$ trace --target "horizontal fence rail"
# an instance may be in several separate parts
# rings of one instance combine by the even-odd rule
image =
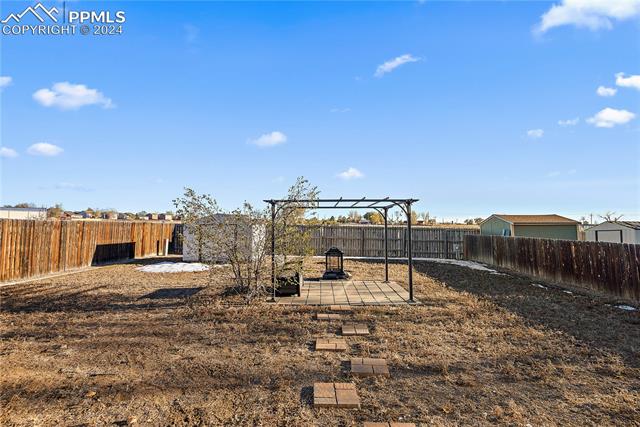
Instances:
[[[601,292],[640,302],[640,245],[630,244],[543,239],[476,235],[469,235],[465,237],[464,254],[465,259],[476,261],[516,271],[531,276]]]
[[[0,282],[33,277],[113,261],[157,255],[165,255],[167,243],[172,250],[175,224],[158,222],[108,221],[71,221],[15,220],[1,219],[0,224]]]
[[[363,257],[384,257],[384,226],[370,225],[325,225],[321,226],[308,226],[304,227],[310,234],[314,255],[323,255],[331,247],[337,247],[344,252],[344,256]],[[480,230],[476,228],[454,227],[456,228],[412,226],[412,249],[413,257],[420,258],[449,258],[458,259],[462,257],[463,252],[464,236],[478,234]],[[388,227],[388,252],[390,258],[400,258],[407,257],[407,227],[394,225]]]

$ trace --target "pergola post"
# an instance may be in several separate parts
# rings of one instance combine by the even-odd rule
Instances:
[[[408,272],[409,294],[409,301],[414,303],[413,292],[413,265],[412,242],[412,214],[411,203],[409,200],[406,204],[407,223],[408,243]]]
[[[275,203],[271,203],[271,271],[272,293],[272,302],[276,302],[276,276],[275,269],[276,271],[275,254],[275,227],[276,211],[276,207]]]
[[[385,271],[385,278],[384,282],[387,283],[389,282],[388,265],[388,208],[383,208],[384,214],[384,249]]]

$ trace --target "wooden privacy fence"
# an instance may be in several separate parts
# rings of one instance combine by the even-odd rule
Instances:
[[[324,255],[325,251],[334,246],[342,250],[345,256],[368,257],[384,257],[384,226],[370,225],[331,225],[329,226],[306,226],[310,233],[314,255]],[[455,227],[455,228],[415,226],[412,229],[412,248],[413,256],[417,258],[451,258],[458,259],[462,257],[463,251],[464,236],[478,234],[479,229],[468,227]],[[407,232],[406,225],[388,226],[388,249],[389,257],[407,257]]]
[[[589,289],[640,302],[640,245],[612,243],[492,236],[469,235],[465,237],[464,254],[465,259],[476,261],[513,270],[527,275]]]
[[[0,224],[0,282],[38,276],[111,261],[165,254],[167,241],[172,242],[175,223],[116,221],[58,221],[16,220],[1,219]]]

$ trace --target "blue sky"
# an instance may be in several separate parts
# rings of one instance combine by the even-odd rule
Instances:
[[[640,7],[636,0],[621,14],[603,7],[589,9],[590,0],[574,0],[568,4],[548,2],[240,2],[71,2],[66,7],[78,10],[122,10],[127,13],[122,36],[1,36],[0,75],[11,79],[0,80],[1,204],[31,201],[39,205],[62,203],[66,209],[82,209],[88,206],[133,211],[165,211],[184,186],[212,194],[224,208],[282,195],[299,174],[320,187],[323,197],[413,197],[421,200],[416,208],[441,218],[460,219],[497,213],[558,213],[574,217],[611,211],[624,213],[626,219],[640,218]],[[21,10],[31,2],[2,2],[2,16]]]

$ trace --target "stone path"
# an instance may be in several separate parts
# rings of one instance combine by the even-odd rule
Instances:
[[[365,422],[363,427],[415,427],[417,426],[413,423],[393,422]]]
[[[342,335],[344,336],[365,335],[369,335],[369,330],[367,324],[351,323],[345,323],[342,327]]]
[[[330,305],[329,309],[331,310],[329,311],[341,312],[348,313],[352,313],[353,311],[352,307],[348,305]]]
[[[361,408],[361,402],[354,383],[313,383],[313,404],[315,408]],[[335,313],[316,313],[316,320],[341,320],[342,316],[353,312],[350,304],[359,300],[353,296],[353,289],[349,291],[345,289],[347,304],[342,304],[342,295],[336,300],[335,288],[339,290],[339,286],[330,287],[332,294],[327,293],[327,288],[318,290],[316,294],[307,293],[307,295],[297,299],[303,303],[310,303],[325,304],[333,300],[336,304],[329,304],[329,310]],[[350,371],[353,376],[389,376],[390,374],[386,359],[363,357],[350,359]],[[347,351],[348,347],[345,339],[337,338],[316,338],[315,351]],[[363,323],[347,322],[342,325],[341,331],[343,336],[355,336],[370,335],[368,325]],[[365,422],[363,427],[415,427],[415,423],[391,422]],[[370,297],[377,303],[386,297],[384,291],[372,292]],[[370,300],[360,297],[359,302]],[[342,287],[351,282],[341,282]],[[358,292],[357,284],[354,289]]]
[[[317,313],[316,315],[316,319],[319,320],[341,320],[342,318],[343,317],[339,314],[331,313]]]
[[[354,383],[314,383],[314,407],[327,407],[350,408],[360,408],[360,399],[357,393]]]
[[[343,339],[337,338],[333,338],[325,339],[319,338],[316,339],[315,348],[316,351],[334,351],[338,352],[342,351],[346,351],[348,347],[346,341]]]
[[[351,358],[351,371],[352,375],[359,376],[372,376],[376,375],[389,376],[389,370],[385,359],[365,358]]]

